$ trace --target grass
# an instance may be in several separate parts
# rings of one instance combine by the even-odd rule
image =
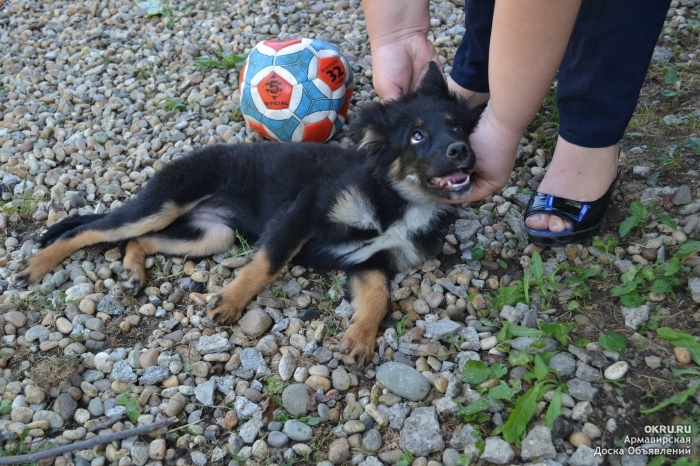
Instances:
[[[201,72],[206,72],[214,68],[219,68],[229,70],[235,69],[240,70],[246,58],[246,55],[240,54],[227,54],[224,50],[220,49],[214,52],[217,58],[203,56],[196,59],[197,67]]]
[[[174,111],[183,110],[187,108],[185,102],[181,99],[174,98],[170,97],[166,97],[164,101],[161,104],[161,108],[170,111]]]

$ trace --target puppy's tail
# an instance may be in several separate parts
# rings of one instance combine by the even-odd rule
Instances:
[[[103,217],[106,214],[93,214],[91,215],[84,215],[65,218],[52,226],[43,234],[39,240],[39,245],[43,248],[53,243],[57,239],[69,231],[76,229],[93,222]]]

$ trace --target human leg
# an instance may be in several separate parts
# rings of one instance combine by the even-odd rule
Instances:
[[[587,0],[582,5],[560,68],[557,101],[561,121],[560,134],[550,166],[538,189],[539,192],[585,202],[594,201],[604,195],[617,175],[618,144],[634,111],[642,84],[669,5],[669,1],[647,0],[624,0],[612,2],[601,0]],[[565,231],[572,227],[572,223],[554,215],[539,213],[526,218],[526,227],[536,230],[548,230],[553,233]]]
[[[495,4],[493,25],[489,49],[488,74],[490,99],[482,118],[470,140],[477,158],[474,180],[474,189],[466,201],[474,201],[482,199],[505,185],[512,170],[518,145],[523,133],[538,111],[555,75],[565,51],[580,5],[580,1],[570,0],[564,2],[556,0],[519,0],[515,2],[498,0]]]

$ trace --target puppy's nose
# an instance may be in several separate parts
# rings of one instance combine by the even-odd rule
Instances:
[[[456,160],[465,158],[469,153],[469,148],[466,143],[462,142],[454,142],[448,146],[446,152],[446,156],[451,159]]]

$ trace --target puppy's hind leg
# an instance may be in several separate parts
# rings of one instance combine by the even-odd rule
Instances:
[[[23,261],[14,280],[15,286],[21,286],[39,281],[63,260],[78,250],[91,245],[108,242],[118,242],[141,236],[147,233],[163,229],[192,207],[191,205],[180,206],[172,202],[166,202],[159,207],[140,210],[139,206],[144,204],[127,205],[110,214],[105,215],[66,231],[56,238],[52,238],[51,244],[32,257]]]

